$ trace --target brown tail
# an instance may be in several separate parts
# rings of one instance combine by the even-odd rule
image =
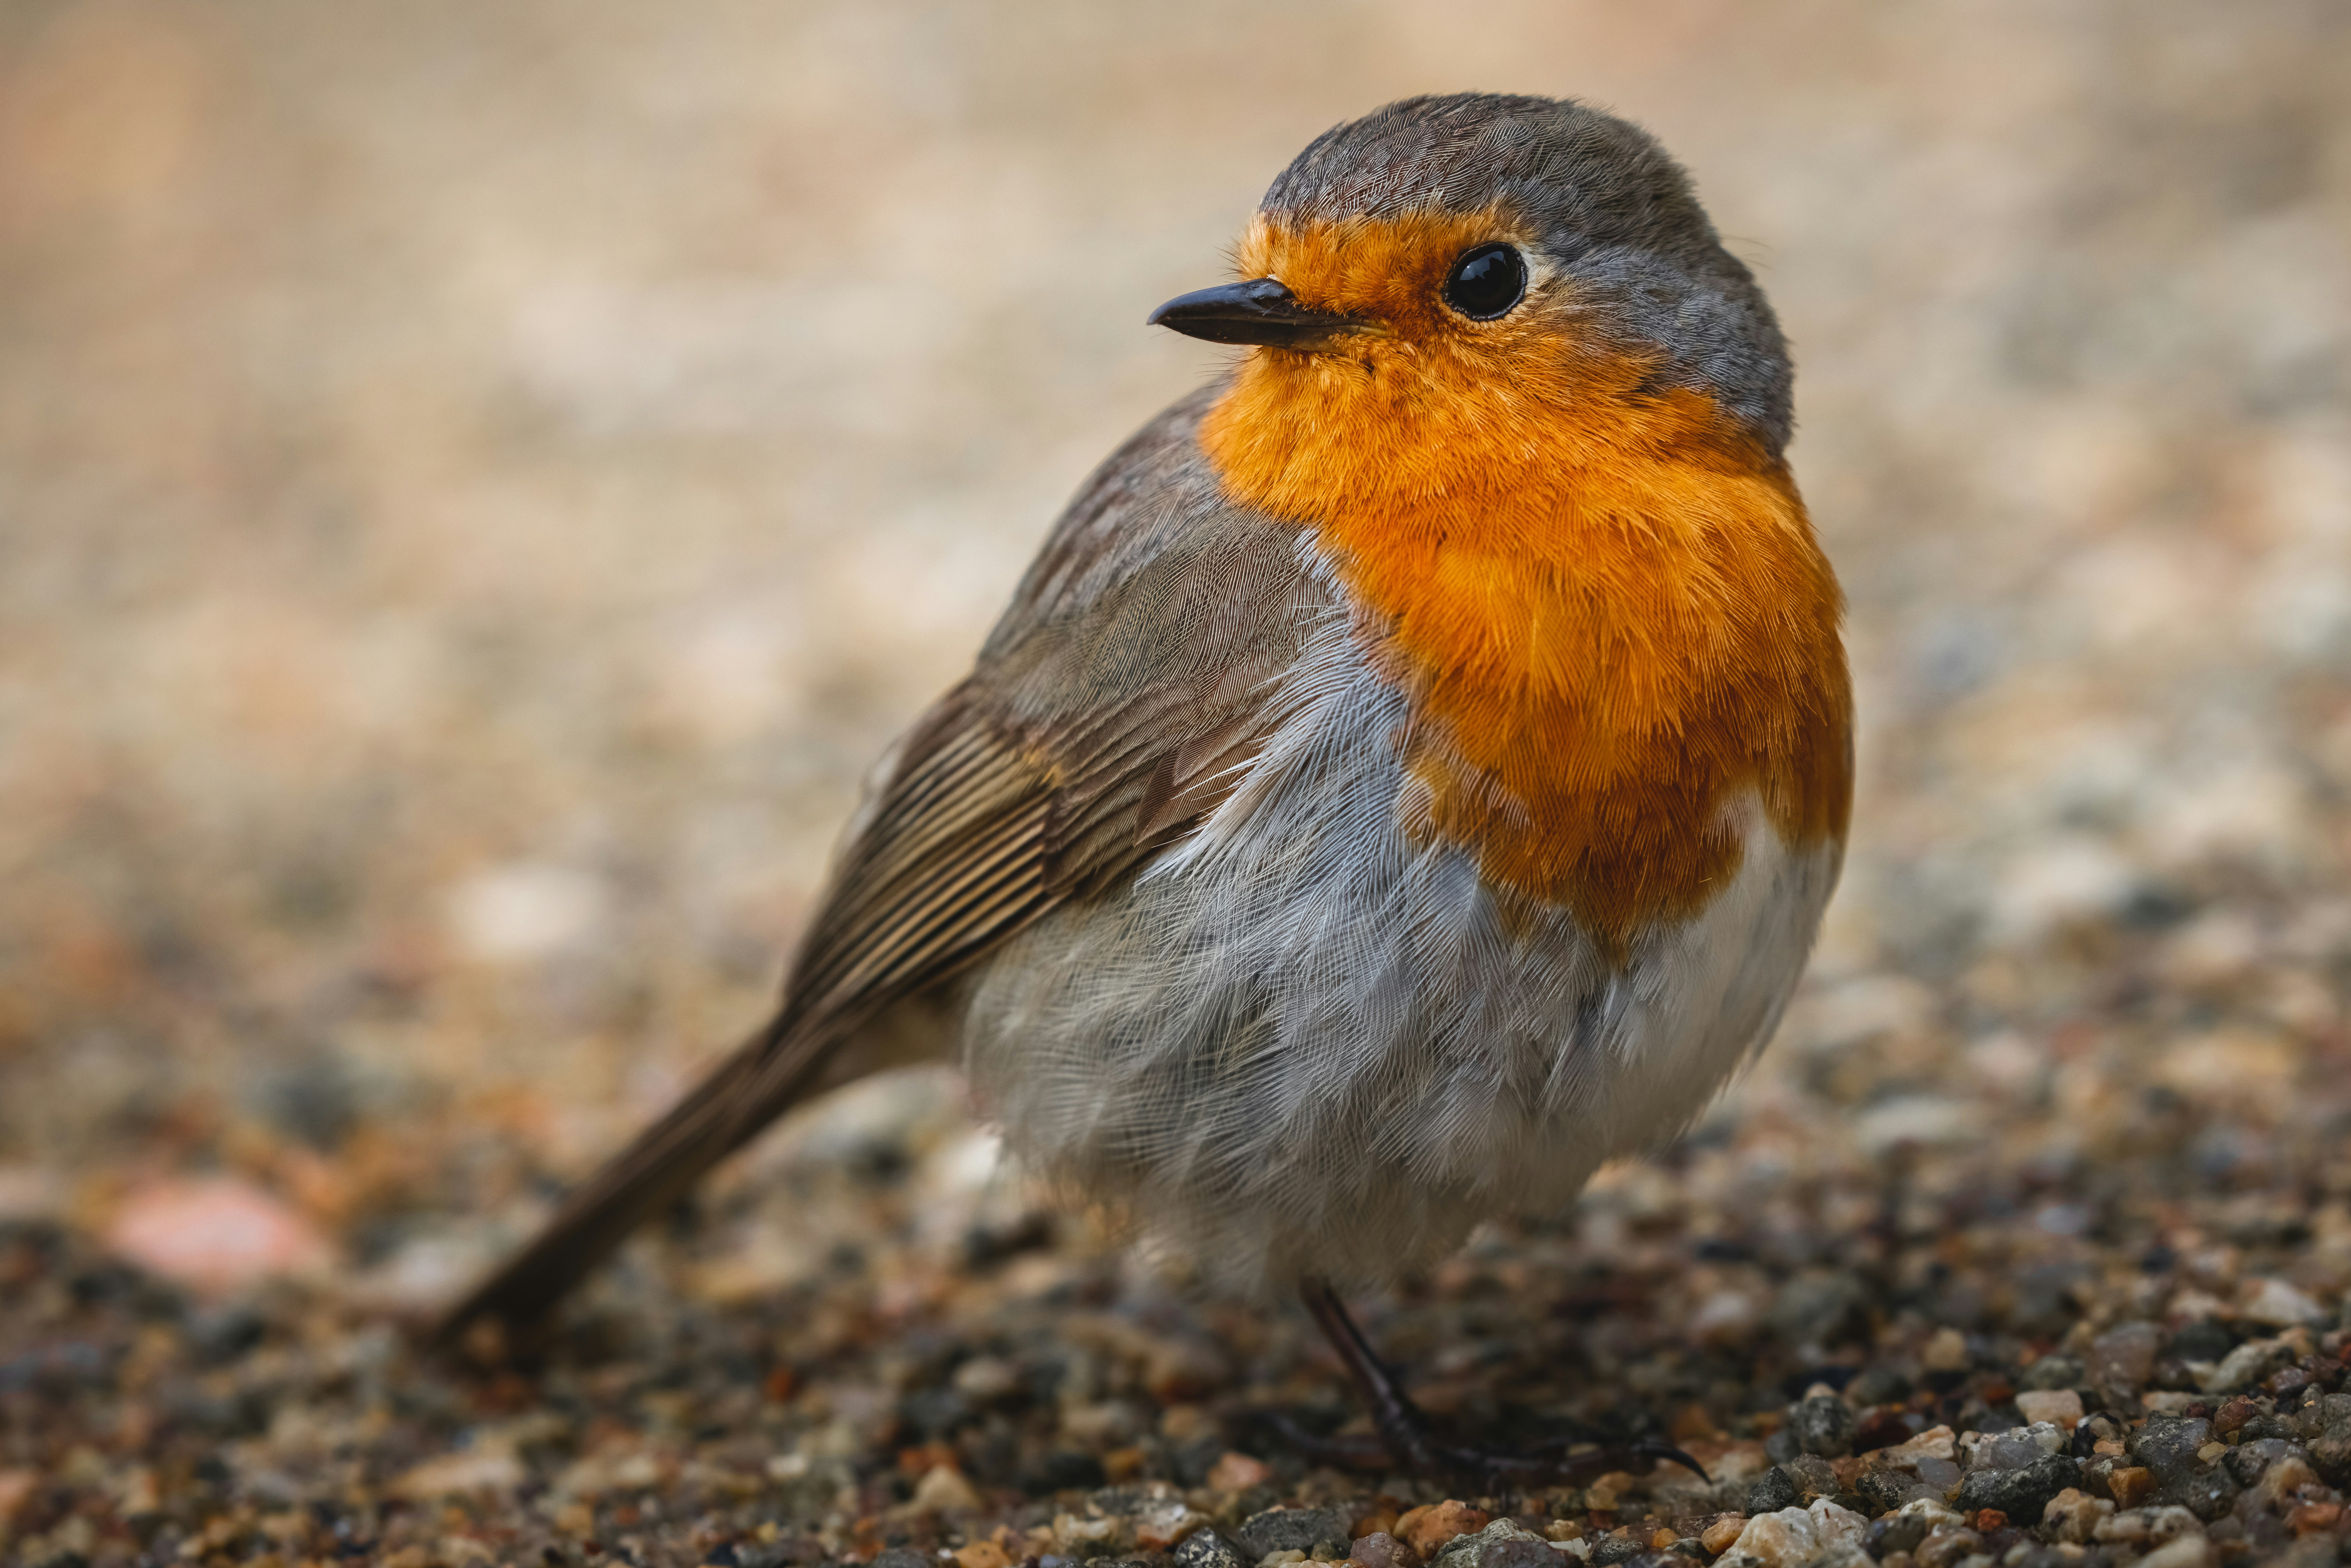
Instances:
[[[562,1208],[526,1249],[507,1260],[438,1322],[432,1337],[439,1345],[455,1345],[476,1322],[495,1320],[507,1332],[522,1331],[533,1324],[641,1223],[677,1200],[710,1168],[757,1134],[815,1086],[834,1030],[814,1040],[789,1013],[780,1015],[737,1049],[676,1105],[569,1196]]]

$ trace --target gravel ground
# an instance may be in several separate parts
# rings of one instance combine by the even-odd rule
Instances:
[[[18,1563],[819,1563],[1233,1568],[1349,1557],[1370,1568],[1520,1568],[1613,1562],[2213,1564],[2337,1561],[2351,1532],[2351,14],[2330,0],[1483,6],[1472,20],[1339,0],[1153,10],[523,0],[489,13],[370,0],[25,0],[0,14],[0,1554]],[[1207,281],[1264,181],[1321,127],[1403,92],[1472,85],[1586,94],[1656,127],[1774,294],[1801,353],[1799,472],[1849,590],[1865,744],[1854,856],[1812,979],[1763,1062],[1678,1147],[1604,1177],[1555,1224],[1480,1231],[1437,1273],[1361,1309],[1426,1405],[1477,1436],[1667,1437],[1705,1463],[1510,1496],[1311,1468],[1267,1429],[1269,1409],[1327,1431],[1355,1419],[1340,1371],[1297,1312],[1226,1301],[1028,1190],[942,1074],[862,1084],[791,1121],[594,1281],[536,1358],[483,1371],[423,1355],[417,1326],[760,1011],[865,761],[967,660],[1052,511],[1093,460],[1216,359],[1136,323],[1161,298]]]

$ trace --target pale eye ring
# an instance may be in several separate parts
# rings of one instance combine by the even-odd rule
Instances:
[[[1493,241],[1465,251],[1456,261],[1446,280],[1442,296],[1450,308],[1474,320],[1492,320],[1509,313],[1525,297],[1529,268],[1516,246]]]

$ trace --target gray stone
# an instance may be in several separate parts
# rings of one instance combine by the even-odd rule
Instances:
[[[1864,1369],[1847,1386],[1844,1393],[1855,1406],[1865,1408],[1902,1401],[1911,1393],[1913,1385],[1910,1379],[1888,1367],[1874,1366]]]
[[[1868,1506],[1868,1512],[1873,1517],[1890,1512],[1917,1499],[1927,1498],[1940,1501],[1944,1494],[1943,1489],[1898,1470],[1881,1469],[1866,1472],[1856,1481],[1856,1492]]]
[[[1808,1504],[1816,1498],[1835,1496],[1841,1488],[1834,1470],[1826,1459],[1812,1454],[1800,1454],[1782,1467],[1797,1484],[1801,1502]]]
[[[2162,1339],[2162,1330],[2151,1322],[2126,1322],[2094,1339],[2087,1361],[2089,1374],[2099,1386],[2135,1392],[2148,1379]]]
[[[2222,1467],[2216,1465],[2165,1486],[2160,1495],[2163,1500],[2185,1507],[2208,1522],[2220,1519],[2231,1511],[2241,1490]]]
[[[2087,1369],[2082,1361],[2070,1355],[2052,1354],[2041,1358],[2024,1371],[2019,1385],[2025,1390],[2053,1391],[2081,1388],[2087,1385]]]
[[[1186,1488],[1202,1487],[1218,1461],[1229,1447],[1221,1434],[1211,1433],[1196,1438],[1176,1448],[1172,1458],[1175,1477]]]
[[[2276,1340],[2250,1341],[2228,1352],[2219,1364],[2202,1379],[2201,1385],[2207,1393],[2227,1393],[2252,1390],[2293,1359],[2291,1352]]]
[[[2271,1464],[2292,1455],[2308,1460],[2307,1451],[2299,1444],[2273,1437],[2256,1437],[2231,1448],[2221,1460],[2239,1485],[2249,1487],[2256,1483]]]
[[[2217,1363],[2231,1354],[2239,1343],[2239,1336],[2220,1322],[2206,1319],[2188,1322],[2165,1342],[2162,1355],[2185,1363]]]
[[[2191,1419],[2158,1413],[2150,1416],[2144,1426],[2126,1439],[2126,1454],[2154,1473],[2159,1483],[2166,1485],[2192,1475],[2199,1467],[2197,1452],[2212,1439],[2211,1423],[2206,1419]]]
[[[1801,1485],[1784,1466],[1777,1466],[1763,1473],[1750,1487],[1745,1503],[1745,1511],[1750,1517],[1800,1505],[1802,1494]]]
[[[1385,1531],[1377,1531],[1357,1539],[1353,1543],[1348,1560],[1359,1568],[1420,1568],[1420,1557],[1410,1546]]]
[[[1351,1519],[1334,1509],[1276,1508],[1256,1514],[1245,1521],[1237,1531],[1239,1544],[1254,1563],[1270,1552],[1293,1550],[1311,1553],[1317,1546],[1329,1545],[1344,1551],[1351,1543]]]
[[[1787,1281],[1777,1293],[1768,1315],[1771,1327],[1792,1344],[1827,1346],[1867,1332],[1870,1294],[1863,1281],[1850,1272],[1803,1274]]]
[[[1496,1519],[1477,1533],[1458,1537],[1441,1548],[1430,1562],[1429,1568],[1551,1568],[1558,1556],[1544,1540],[1508,1518]]]
[[[2081,1479],[2079,1462],[2065,1455],[2047,1455],[2019,1469],[1980,1469],[1962,1478],[1955,1504],[1963,1513],[1983,1509],[1997,1509],[2013,1521],[2028,1526],[2037,1524],[2048,1501]]]
[[[1790,1406],[1787,1429],[1793,1433],[1801,1453],[1832,1458],[1850,1455],[1858,1421],[1851,1407],[1834,1395],[1818,1395]]]
[[[810,1536],[786,1536],[774,1542],[763,1544],[738,1544],[737,1551],[739,1568],[794,1568],[798,1565],[824,1563],[826,1555],[822,1543]]]
[[[2064,1447],[2062,1436],[2053,1424],[2044,1423],[1995,1433],[1964,1435],[1960,1442],[1961,1456],[1968,1469],[2019,1470]]]
[[[1527,1534],[1490,1542],[1481,1549],[1477,1558],[1476,1568],[1560,1568],[1562,1557],[1546,1541]]]
[[[1237,1547],[1215,1530],[1203,1528],[1189,1534],[1173,1550],[1173,1560],[1178,1568],[1252,1568],[1258,1557],[1245,1558]]]
[[[1882,1517],[1873,1521],[1865,1537],[1869,1551],[1880,1559],[1894,1552],[1913,1552],[1927,1537],[1932,1528],[1931,1521],[1920,1517]]]

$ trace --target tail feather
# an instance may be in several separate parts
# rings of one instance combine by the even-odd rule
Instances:
[[[495,1320],[507,1331],[521,1331],[537,1322],[589,1271],[618,1247],[636,1227],[682,1197],[703,1175],[814,1089],[832,1034],[817,1040],[782,1014],[737,1049],[680,1102],[568,1197],[562,1207],[538,1235],[444,1316],[432,1334],[436,1344],[455,1345],[476,1322]]]

